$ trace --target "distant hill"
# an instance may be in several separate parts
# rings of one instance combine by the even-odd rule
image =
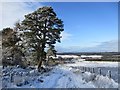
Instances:
[[[62,55],[68,54],[66,55],[120,55],[120,52],[64,52],[66,53],[62,52],[64,53],[56,53]]]

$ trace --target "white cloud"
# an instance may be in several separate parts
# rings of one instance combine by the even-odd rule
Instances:
[[[110,40],[112,41],[103,42],[99,45],[94,48],[98,50],[101,51],[110,51],[117,52],[118,50],[118,40]]]
[[[112,40],[110,41],[102,42],[98,45],[91,47],[87,47],[81,48],[80,46],[76,46],[68,47],[70,46],[66,47],[64,47],[60,46],[62,47],[58,46],[55,48],[59,51],[57,52],[118,52],[118,40]]]
[[[61,39],[62,41],[69,40],[71,37],[73,35],[65,31],[64,30],[61,34],[62,38]]]
[[[27,14],[33,11],[35,10],[33,9],[35,9],[42,6],[40,3],[36,2],[32,3],[34,2],[30,3],[32,2],[3,2],[5,3],[0,3],[0,8],[2,8],[0,11],[0,16],[3,18],[0,18],[0,21],[3,21],[1,23],[3,24],[0,26],[0,30],[2,30],[4,28],[9,27],[13,27],[16,21],[21,20],[23,20],[25,14]]]
[[[0,29],[1,31],[2,23],[2,3],[0,3]]]
[[[38,2],[38,0],[1,0],[1,2]]]

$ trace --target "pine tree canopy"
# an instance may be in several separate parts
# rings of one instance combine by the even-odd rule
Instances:
[[[64,24],[63,26],[63,22],[62,20],[58,18],[56,14],[52,8],[53,7],[45,7],[47,6],[40,8],[35,11],[32,13],[25,15],[25,19],[23,20],[21,24],[24,32],[27,38],[29,47],[34,49],[33,51],[37,52],[37,59],[42,62],[43,58],[44,60],[46,55],[45,49],[47,45],[47,47],[55,46],[53,45],[57,42],[61,42],[60,41],[61,36],[60,35],[63,30],[64,30],[63,28]]]

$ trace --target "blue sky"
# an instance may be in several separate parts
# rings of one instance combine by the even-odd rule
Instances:
[[[85,3],[82,2],[78,3],[79,2],[71,3],[66,2],[56,3],[58,2],[50,3],[41,3],[38,2],[34,3],[22,3],[18,9],[23,9],[23,13],[26,14],[33,11],[42,6],[52,6],[58,17],[63,20],[64,24],[64,32],[62,33],[63,39],[62,37],[61,43],[57,43],[56,48],[58,51],[63,52],[67,50],[68,51],[107,51],[116,51],[117,49],[118,30],[118,8],[117,3],[113,2],[112,3],[108,2],[98,3],[89,2]],[[15,5],[12,5],[18,7],[17,3],[13,3]],[[103,47],[105,47],[108,49],[104,50],[103,50]],[[21,20],[21,17],[15,17],[18,19],[20,18]],[[5,7],[5,5],[2,6]],[[22,13],[22,12],[20,13],[21,15]],[[87,50],[85,49],[86,47],[87,49]],[[95,48],[97,49],[92,49]],[[108,46],[109,48],[107,48]],[[17,10],[16,11],[17,13]]]
[[[56,45],[71,49],[72,47],[78,49],[78,48],[80,49],[84,48],[100,46],[101,45],[102,47],[105,46],[100,44],[105,44],[105,42],[113,42],[114,40],[113,46],[114,44],[116,39],[117,41],[118,37],[118,8],[117,3],[80,3],[82,2],[78,3],[79,2],[75,3],[45,3],[45,5],[49,5],[53,7],[59,18],[61,18],[64,22],[64,27],[66,34],[67,32],[68,38],[67,36],[65,41],[63,38],[62,43]],[[108,50],[107,50],[105,51],[110,51]],[[112,48],[111,46],[110,48]],[[99,49],[98,51],[100,51]],[[117,46],[117,43],[116,44]]]

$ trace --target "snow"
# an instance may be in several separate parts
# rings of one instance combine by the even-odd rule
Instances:
[[[68,66],[78,66],[91,67],[118,67],[118,62],[110,62],[104,61],[106,62],[102,61],[104,62],[98,61],[85,61],[82,59],[83,60],[79,59],[77,60],[76,61],[76,62],[72,64],[65,64]]]
[[[73,68],[70,66],[74,64],[61,64],[63,65],[54,66],[54,67],[51,71],[42,73],[37,72],[37,70],[35,69],[23,69],[14,67],[10,69],[16,74],[13,77],[13,82],[10,82],[10,70],[8,66],[8,68],[3,70],[4,72],[7,71],[7,75],[5,75],[2,77],[2,81],[3,87],[12,88],[116,88],[118,87],[118,83],[117,83],[111,78],[106,77],[108,76],[97,75],[93,73],[87,72],[83,72],[82,70]],[[109,63],[103,63],[107,65],[105,65],[103,66],[108,66],[107,64],[111,65],[110,61]],[[79,65],[77,61],[74,65]],[[92,65],[96,65],[97,64],[96,63],[92,63]],[[81,63],[85,64],[84,60],[83,62],[82,60]],[[101,64],[97,63],[99,66]],[[103,64],[102,63],[101,67],[103,65]]]
[[[95,85],[99,88],[117,88],[118,86],[118,85],[114,80],[109,78],[106,76],[107,77],[100,75],[102,76],[97,75],[95,81],[93,81],[94,85]]]
[[[74,55],[57,55],[57,57],[68,58],[72,58],[76,59],[80,58],[80,56]]]
[[[81,58],[89,57],[96,58],[101,58],[103,56],[101,55],[81,55]]]

